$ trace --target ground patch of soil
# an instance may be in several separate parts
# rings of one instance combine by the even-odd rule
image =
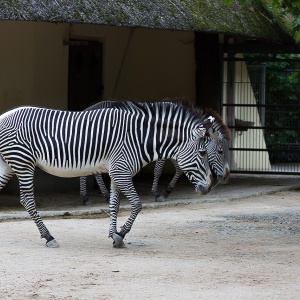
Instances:
[[[45,248],[44,240],[39,240],[37,229],[32,220],[4,222],[0,223],[1,238],[0,277],[0,299],[199,299],[299,299],[300,291],[300,218],[299,191],[287,191],[274,194],[233,201],[194,203],[187,205],[143,210],[138,217],[131,231],[125,239],[126,249],[113,249],[111,239],[107,238],[109,222],[109,218],[77,219],[49,219],[44,222],[60,244],[60,248],[54,249]],[[124,224],[129,212],[122,212],[118,225]]]

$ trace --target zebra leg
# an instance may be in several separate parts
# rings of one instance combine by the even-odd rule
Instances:
[[[50,233],[44,224],[36,209],[34,197],[33,180],[33,172],[22,172],[22,174],[17,174],[19,180],[20,192],[20,202],[28,212],[30,216],[34,221],[40,233],[41,237],[46,239],[46,246],[51,248],[55,248],[59,246],[58,242],[54,238]]]
[[[80,179],[80,195],[82,199],[83,203],[83,205],[85,205],[90,204],[90,203],[87,191],[87,187],[86,178],[85,176],[81,176]]]
[[[154,176],[153,183],[151,191],[152,193],[155,197],[155,201],[158,202],[164,202],[165,200],[165,198],[159,193],[158,188],[158,183],[160,178],[162,174],[163,167],[165,162],[165,160],[160,160],[155,163],[154,174]]]
[[[103,180],[103,178],[101,174],[96,174],[95,177],[96,180],[99,188],[102,194],[103,194],[109,204],[110,197],[109,193],[107,189]]]
[[[87,180],[85,176],[81,176],[80,179],[80,195],[83,201],[83,205],[87,205],[91,203],[88,196],[87,187]],[[101,174],[96,174],[95,177],[96,180],[99,188],[101,192],[105,197],[108,203],[109,201],[109,194],[108,190],[107,190]]]
[[[118,187],[115,183],[113,179],[111,181],[111,188],[109,205],[110,213],[110,222],[109,235],[113,240],[113,247],[118,248],[124,248],[125,246],[124,241],[123,243],[123,238],[117,231],[117,217],[119,210],[120,203],[120,199],[119,197],[120,191]]]
[[[122,227],[120,232],[115,231],[116,225],[116,219],[114,224],[110,223],[115,227],[109,229],[114,231],[110,231],[110,235],[114,241],[114,247],[118,247],[123,246],[123,240],[126,234],[130,231],[135,220],[138,214],[142,210],[142,205],[139,197],[135,189],[133,184],[131,175],[127,179],[124,175],[122,179],[116,180],[115,178],[115,182],[119,188],[122,193],[126,196],[129,201],[131,205],[131,212],[130,216]],[[115,218],[117,218],[115,211],[118,211],[119,202],[115,203],[111,195],[110,201],[110,205],[111,213],[115,214]],[[113,193],[112,189],[110,193]]]
[[[172,160],[173,163],[176,169],[175,175],[173,177],[171,181],[168,185],[163,191],[163,195],[166,199],[168,197],[175,186],[178,180],[182,174],[183,172],[180,168],[177,162],[178,161]]]

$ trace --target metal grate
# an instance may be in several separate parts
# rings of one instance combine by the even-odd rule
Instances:
[[[300,174],[300,72],[299,68],[285,69],[280,62],[269,64],[255,64],[238,59],[238,61],[230,60],[224,62],[224,76],[222,114],[225,121],[232,130],[232,140],[230,146],[231,172],[250,173],[293,174]]]

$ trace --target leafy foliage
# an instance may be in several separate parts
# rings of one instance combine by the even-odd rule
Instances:
[[[300,0],[239,0],[239,2],[244,5],[251,5],[254,1],[264,6],[268,10],[275,20],[290,27],[290,32],[295,38],[300,43]],[[229,5],[235,0],[224,0],[225,4]]]
[[[255,62],[255,55],[250,55],[252,58],[251,64],[262,65],[266,66],[266,78],[265,101],[267,105],[265,112],[265,127],[268,128],[264,130],[266,144],[269,151],[269,156],[272,163],[277,163],[300,162],[300,132],[299,134],[300,123],[300,60],[294,60],[296,55],[284,55],[276,56],[283,61],[275,61]]]

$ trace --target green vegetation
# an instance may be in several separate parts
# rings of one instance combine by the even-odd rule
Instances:
[[[255,56],[251,55],[252,59],[251,64],[266,66],[266,79],[265,102],[266,103],[265,114],[265,139],[269,153],[271,163],[277,163],[300,162],[300,134],[299,132],[300,126],[300,57],[293,55],[280,55],[276,57],[282,60],[278,61],[255,62]],[[251,78],[251,82],[254,82],[254,78]]]
[[[280,24],[286,28],[287,28],[289,32],[293,35],[298,42],[300,42],[300,0],[239,0],[239,2],[246,6],[252,5],[253,3],[257,3],[265,7],[268,11],[272,17],[275,22]],[[233,0],[224,0],[225,5],[232,5]]]

